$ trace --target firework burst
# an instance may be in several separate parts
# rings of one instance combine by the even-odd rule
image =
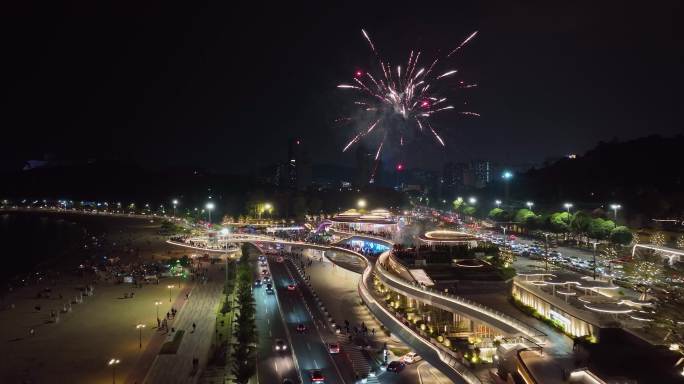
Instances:
[[[374,158],[378,160],[388,137],[388,132],[395,124],[385,121],[395,116],[404,122],[403,126],[413,126],[421,132],[429,132],[440,145],[445,146],[445,142],[430,123],[430,118],[435,114],[455,109],[446,98],[437,94],[437,88],[443,88],[452,77],[458,73],[458,69],[450,68],[437,72],[440,64],[461,49],[476,36],[477,30],[471,34],[442,59],[434,59],[427,68],[419,66],[421,51],[410,52],[406,66],[398,65],[394,67],[382,58],[368,33],[362,29],[362,34],[378,62],[379,71],[375,74],[368,71],[356,70],[350,83],[338,84],[338,88],[356,92],[358,98],[353,102],[364,112],[372,115],[367,120],[372,122],[354,136],[343,148],[343,152],[374,131],[384,131]],[[476,87],[476,84],[466,84],[461,81],[449,87],[461,89]],[[463,115],[477,117],[477,112],[461,111]],[[400,145],[404,144],[404,134],[400,132]],[[350,121],[350,118],[341,118],[336,121]]]

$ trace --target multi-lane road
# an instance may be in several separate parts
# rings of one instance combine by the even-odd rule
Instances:
[[[269,295],[265,285],[255,288],[255,297],[257,309],[257,326],[259,334],[258,359],[258,375],[260,383],[282,383],[287,377],[294,382],[312,383],[310,376],[312,371],[319,370],[325,378],[325,383],[352,383],[354,379],[351,367],[344,354],[331,354],[328,347],[329,343],[337,343],[337,338],[327,325],[326,320],[316,305],[315,299],[307,287],[300,279],[293,265],[288,261],[278,262],[271,258],[267,267],[258,265],[259,278],[263,279],[262,269],[267,269],[272,281],[274,293]],[[288,347],[286,352],[276,350],[275,343],[277,339],[283,340]],[[290,284],[297,286],[294,290],[287,289]],[[296,329],[302,325],[307,329],[303,331]]]
[[[293,356],[289,347],[288,336],[280,314],[278,303],[275,294],[268,294],[265,287],[254,287],[254,295],[256,307],[256,323],[258,335],[257,358],[257,375],[259,383],[281,383],[289,378],[293,383],[299,382],[298,376]],[[276,350],[275,343],[278,339],[283,340],[288,347],[287,350]],[[268,269],[268,265],[255,269],[256,278],[262,279],[261,269]]]

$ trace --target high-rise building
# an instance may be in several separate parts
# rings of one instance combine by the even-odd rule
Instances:
[[[277,186],[284,188],[303,190],[307,189],[310,185],[312,180],[312,166],[311,161],[300,139],[291,139],[288,143],[288,156],[286,161],[279,164],[276,168],[276,173],[275,178]]]
[[[441,197],[448,200],[452,199],[457,194],[461,191],[466,184],[467,175],[469,166],[465,163],[460,163],[448,162],[443,167],[441,182]]]
[[[472,169],[475,179],[475,187],[481,188],[487,185],[492,181],[493,171],[492,166],[490,162],[486,160],[477,160],[472,162]]]

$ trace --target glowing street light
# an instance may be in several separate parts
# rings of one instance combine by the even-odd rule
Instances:
[[[174,285],[167,285],[167,288],[169,292],[169,302],[171,302],[171,289],[175,287]]]
[[[262,213],[267,211],[270,213],[272,212],[273,206],[271,203],[265,203],[263,204],[262,204],[260,209],[258,209],[258,218],[261,219],[261,217]]]
[[[146,325],[144,324],[137,324],[135,328],[139,330],[139,349],[143,348],[142,347],[142,329],[146,327]]]
[[[206,209],[208,213],[209,222],[211,225],[211,212],[215,207],[214,203],[212,202],[208,202],[205,206]]]
[[[497,207],[498,208],[499,208],[502,202],[502,201],[497,199],[496,201],[495,199],[495,203]]]
[[[509,200],[509,195],[510,181],[513,177],[513,173],[510,171],[504,171],[502,175],[502,179],[504,180],[505,186],[505,199],[507,203]]]
[[[163,303],[160,301],[155,301],[156,313],[157,320],[158,322],[160,321],[159,314],[159,306]]]
[[[366,206],[367,205],[366,200],[362,199],[359,199],[357,202],[357,207],[361,209],[364,209]]]
[[[177,199],[173,199],[172,201],[174,213],[174,218],[176,215],[176,210],[178,203],[179,203]]]
[[[108,363],[108,366],[112,367],[112,383],[114,384],[116,383],[115,378],[115,370],[117,365],[120,364],[121,361],[120,360],[115,358],[111,358]]]
[[[527,200],[526,205],[528,208],[529,209],[531,210],[534,205],[534,203],[530,201],[528,201]]]
[[[470,197],[468,201],[471,205],[474,204],[478,203],[477,202],[477,199],[474,197]]]
[[[617,211],[622,208],[620,204],[611,204],[610,208],[614,211],[614,215],[615,221],[617,218]]]
[[[570,209],[574,206],[573,205],[572,203],[564,203],[564,207],[566,208],[568,214],[570,213]]]

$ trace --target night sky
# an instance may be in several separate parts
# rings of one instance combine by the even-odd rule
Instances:
[[[300,138],[316,163],[353,164],[354,154],[340,151],[353,132],[352,127],[336,127],[333,120],[350,107],[351,97],[334,86],[350,79],[355,69],[369,67],[373,58],[359,30],[364,27],[387,59],[405,62],[411,49],[422,49],[426,58],[457,46],[472,30],[481,32],[453,61],[461,79],[481,85],[464,96],[470,110],[483,114],[478,120],[453,114],[434,123],[448,144],[444,150],[429,137],[415,139],[401,152],[387,151],[388,165],[400,158],[410,167],[439,168],[444,161],[486,158],[513,165],[588,150],[600,140],[633,138],[653,134],[671,135],[682,131],[681,113],[683,81],[682,43],[681,8],[678,1],[638,2],[611,1],[543,2],[535,6],[514,6],[511,1],[381,3],[362,1],[333,6],[322,0],[310,6],[291,2],[219,2],[212,4],[193,3],[192,8],[171,8],[164,2],[121,1],[111,6],[76,0],[47,8],[28,2],[6,6],[2,13],[3,95],[1,170],[17,169],[26,160],[52,153],[62,157],[87,157],[129,159],[150,167],[193,166],[222,171],[243,172],[286,158],[288,137]]]

